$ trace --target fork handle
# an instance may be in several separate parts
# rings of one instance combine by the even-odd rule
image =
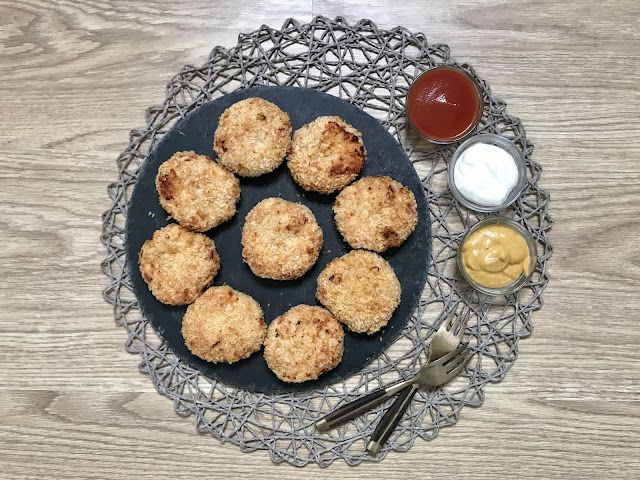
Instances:
[[[381,403],[389,397],[387,390],[382,388],[355,400],[345,405],[330,413],[316,423],[316,428],[320,433],[325,432],[357,416]]]
[[[395,401],[385,414],[376,428],[369,441],[366,448],[369,453],[374,456],[378,454],[386,442],[393,431],[399,423],[419,388],[418,384],[413,384],[401,391],[401,392]]]
[[[397,382],[393,384],[375,391],[357,399],[347,404],[328,414],[316,423],[316,431],[323,433],[341,424],[358,416],[383,402],[411,384],[414,380],[410,379]]]

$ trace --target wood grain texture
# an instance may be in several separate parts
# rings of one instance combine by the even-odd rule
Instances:
[[[0,478],[273,478],[305,476],[329,478],[394,478],[404,471],[411,476],[450,478],[632,478],[640,476],[640,336],[637,326],[640,279],[640,156],[638,104],[640,100],[640,4],[635,0],[608,2],[508,1],[502,2],[368,0],[356,3],[345,0],[170,2],[0,0],[0,361],[4,366],[0,378]],[[193,419],[175,415],[170,401],[156,393],[147,377],[137,372],[137,358],[124,351],[125,332],[114,326],[110,307],[100,299],[106,280],[98,267],[105,253],[100,241],[101,214],[109,204],[105,186],[116,177],[115,159],[125,146],[129,129],[143,125],[144,108],[162,100],[166,82],[185,63],[201,64],[214,45],[234,46],[237,35],[267,24],[278,28],[288,16],[306,22],[316,14],[372,19],[382,27],[404,26],[413,31],[424,31],[432,43],[448,43],[456,59],[469,61],[522,120],[535,147],[534,158],[545,167],[540,185],[552,193],[554,255],[549,263],[552,279],[544,295],[545,306],[534,315],[535,334],[520,344],[520,357],[503,382],[487,387],[484,406],[464,409],[457,427],[443,429],[435,442],[419,442],[406,454],[390,454],[384,462],[350,468],[338,461],[325,471],[312,464],[304,469],[272,464],[264,451],[247,454],[194,431]]]

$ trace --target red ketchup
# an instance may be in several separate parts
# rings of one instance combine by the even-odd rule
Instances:
[[[429,70],[423,74],[413,83],[408,96],[407,107],[409,119],[414,127],[425,137],[436,142],[446,143],[462,138],[476,126],[480,119],[482,111],[481,95],[476,84],[467,74],[456,68],[444,66]]]

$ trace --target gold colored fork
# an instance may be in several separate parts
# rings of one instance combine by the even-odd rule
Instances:
[[[412,383],[403,389],[398,397],[379,422],[366,447],[370,454],[377,455],[393,431],[397,426],[419,388],[437,386],[446,383],[458,374],[474,354],[464,346],[459,347],[462,338],[470,315],[470,310],[467,306],[462,315],[458,315],[459,304],[435,334],[430,344],[427,362],[410,381]],[[452,352],[458,354],[451,357]],[[438,362],[441,358],[445,362]]]
[[[415,395],[414,386],[436,386],[448,381],[460,372],[471,356],[468,350],[463,347],[456,349],[464,332],[471,311],[467,306],[462,314],[458,314],[460,303],[446,319],[433,337],[429,349],[429,360],[418,372],[415,377],[408,380],[400,381],[366,395],[341,407],[325,416],[316,423],[316,430],[321,433],[329,430],[343,423],[360,415],[406,388],[406,395]],[[402,411],[397,410],[401,417],[410,402],[409,398]],[[392,428],[387,435],[391,433]]]

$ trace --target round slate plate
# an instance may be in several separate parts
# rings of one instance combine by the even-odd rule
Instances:
[[[179,122],[169,130],[150,154],[142,167],[128,207],[126,230],[126,254],[132,286],[143,314],[178,357],[207,376],[247,390],[268,393],[283,393],[321,387],[358,371],[393,342],[418,304],[426,279],[431,251],[430,223],[427,204],[421,183],[404,150],[378,121],[358,108],[338,98],[310,89],[280,86],[276,87],[258,87],[238,91],[205,104]],[[367,159],[361,176],[387,175],[412,189],[417,201],[419,218],[416,229],[403,245],[381,254],[394,268],[402,287],[401,303],[385,328],[374,335],[356,334],[345,328],[345,347],[342,361],[336,368],[322,375],[318,380],[297,384],[282,382],[268,368],[261,352],[256,352],[248,358],[232,364],[212,364],[192,355],[187,348],[181,335],[181,322],[187,307],[166,306],[154,298],[142,278],[138,264],[138,253],[146,240],[152,237],[154,231],[167,225],[167,213],[160,205],[155,186],[155,178],[160,165],[178,151],[191,150],[215,159],[213,136],[220,116],[226,108],[243,99],[256,96],[261,97],[277,105],[290,116],[294,131],[319,116],[337,115],[360,131],[367,151]],[[229,221],[206,233],[214,240],[221,259],[221,268],[213,285],[228,285],[251,296],[261,304],[267,324],[297,304],[318,305],[315,295],[317,276],[330,260],[350,250],[335,227],[332,208],[336,194],[324,195],[307,192],[294,183],[284,162],[275,172],[252,179],[241,178],[241,197],[236,215]],[[275,281],[256,277],[242,260],[240,239],[246,213],[261,200],[272,196],[303,203],[313,211],[324,234],[324,245],[318,261],[312,269],[300,278],[292,281]]]

